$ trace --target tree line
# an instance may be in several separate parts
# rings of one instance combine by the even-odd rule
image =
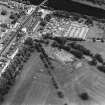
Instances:
[[[44,36],[43,34],[44,37],[42,38],[47,39],[53,40],[53,43],[51,45],[52,47],[56,47],[60,49],[66,50],[67,52],[72,53],[75,57],[79,59],[83,59],[84,57],[84,55],[91,57],[93,59],[90,61],[88,61],[88,64],[94,66],[98,67],[96,68],[101,72],[105,72],[105,61],[102,56],[102,55],[98,53],[94,54],[88,49],[83,46],[84,45],[78,44],[76,44],[78,43],[74,41],[67,43],[67,38],[59,37],[51,37],[51,35],[48,35],[48,34]],[[98,65],[99,62],[101,65]]]
[[[23,44],[19,49],[18,53],[15,55],[14,59],[10,61],[10,63],[6,69],[1,75],[0,80],[0,104],[4,101],[5,95],[8,94],[9,90],[14,86],[16,81],[16,77],[21,73],[24,65],[28,60],[31,55],[35,50],[35,45],[34,47],[33,40],[31,38],[27,38]]]

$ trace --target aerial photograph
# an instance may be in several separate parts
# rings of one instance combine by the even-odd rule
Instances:
[[[0,0],[0,105],[105,105],[105,0]]]

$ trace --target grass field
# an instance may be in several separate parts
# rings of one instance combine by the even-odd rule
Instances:
[[[52,63],[54,66],[54,70],[52,71],[55,78],[60,87],[63,91],[66,98],[66,100],[68,103],[68,105],[72,105],[72,103],[76,103],[73,105],[103,105],[105,93],[104,94],[105,86],[104,88],[105,81],[104,83],[105,75],[97,71],[96,67],[92,66],[89,66],[86,61],[82,60],[84,61],[81,60],[82,64],[82,67],[78,68],[76,68],[76,64],[81,61],[77,60],[79,61],[77,61],[73,63],[69,63],[66,65],[63,64],[57,61],[52,61]],[[6,97],[6,99],[3,105],[64,105],[64,99],[60,99],[57,95],[57,91],[53,86],[51,81],[51,77],[47,74],[47,69],[45,69],[39,57],[39,54],[35,52],[36,53],[33,53],[29,60],[25,65],[21,74],[17,79],[15,86],[14,86]],[[95,43],[81,42],[85,47],[90,49],[93,53],[102,53],[104,49],[104,44],[99,43]],[[84,102],[78,98],[78,92],[84,92],[82,91],[89,92],[90,95],[92,99],[84,104]]]
[[[40,74],[42,73],[38,70],[43,69],[43,65],[40,64],[40,59],[38,58],[38,54],[33,54],[32,56],[26,65],[24,66],[22,74],[17,79],[16,85],[12,88],[9,94],[7,95],[6,100],[3,105],[10,105],[8,104],[13,105],[19,105],[24,104],[24,100],[29,93],[29,96],[31,91],[32,93],[32,89],[34,91],[35,86],[36,86],[36,90],[39,89],[38,91],[35,92],[39,92],[39,91],[43,89],[41,88],[40,90],[38,87],[38,86],[41,87],[40,85],[41,83],[42,87],[44,86],[46,87],[48,83],[49,77],[47,76],[45,76],[46,75],[46,71],[45,73],[44,71],[42,76],[41,77],[42,80],[38,79],[40,80],[36,80],[32,77],[35,77],[37,72],[37,74],[41,73]],[[43,80],[43,76],[44,75],[44,78]],[[33,99],[34,101],[34,96]],[[33,84],[37,84],[35,85]]]
[[[40,60],[37,53],[34,53],[31,57],[30,59],[24,67],[23,71],[20,76],[17,79],[16,85],[11,90],[9,94],[7,95],[6,100],[3,105],[50,105],[48,104],[55,105],[63,105],[64,101],[58,97],[56,92],[57,92],[52,85],[50,78],[47,74],[46,70]],[[64,92],[65,96],[67,99],[69,103],[75,103],[78,105],[84,105],[83,103],[77,96],[78,91],[76,90],[80,90],[83,89],[85,91],[89,91],[93,99],[97,98],[99,101],[99,99],[103,101],[101,94],[102,92],[104,96],[104,92],[100,90],[104,90],[103,86],[94,87],[93,84],[93,82],[94,84],[96,79],[103,84],[102,79],[102,78],[97,79],[96,76],[97,76],[101,77],[98,72],[96,72],[95,68],[91,67],[84,62],[83,67],[82,67],[79,69],[74,69],[73,66],[69,65],[67,66],[61,65],[61,64],[54,61],[53,60],[53,64],[55,67],[53,73],[55,76],[57,81],[60,85]],[[45,70],[41,72],[40,69],[41,69]],[[75,70],[71,72],[71,69]],[[91,104],[94,101],[90,101]],[[97,102],[95,99],[94,102]],[[96,104],[99,105],[101,104]],[[98,82],[97,83],[98,85]]]

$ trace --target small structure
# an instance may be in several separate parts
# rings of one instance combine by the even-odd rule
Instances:
[[[18,29],[18,28],[20,24],[21,23],[16,22],[14,26],[13,27],[14,29]]]
[[[18,52],[19,51],[18,47],[12,55],[11,54],[11,59],[13,59]]]
[[[30,15],[35,9],[35,7],[29,7],[29,8],[26,12],[27,15]]]
[[[65,33],[65,37],[78,38],[86,39],[87,32],[89,31],[89,27],[80,23],[76,22],[72,22],[66,34]]]
[[[71,54],[63,50],[56,50],[53,54],[54,58],[64,63],[71,62],[75,61],[74,60],[74,56]]]
[[[23,30],[22,31],[26,33],[27,32],[27,28],[25,27],[21,29]]]
[[[6,68],[9,66],[10,62],[10,60],[8,60],[3,67],[0,72],[0,78],[1,76],[1,75],[4,71],[5,73]]]
[[[77,69],[83,66],[82,62],[78,62],[75,66],[75,69]]]

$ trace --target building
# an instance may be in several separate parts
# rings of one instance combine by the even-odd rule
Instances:
[[[19,50],[19,49],[18,47],[15,51],[15,53],[14,51],[10,58],[13,59],[18,52]]]
[[[58,50],[54,51],[53,55],[55,59],[56,59],[64,63],[69,62],[75,61],[74,60],[74,56],[71,54],[63,50]]]
[[[72,22],[66,34],[65,33],[65,37],[78,38],[86,39],[87,32],[89,31],[89,27],[83,24],[76,22]]]
[[[31,7],[33,6],[29,7],[27,11],[26,12],[27,15],[29,15],[37,8],[35,7]]]

